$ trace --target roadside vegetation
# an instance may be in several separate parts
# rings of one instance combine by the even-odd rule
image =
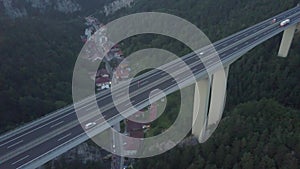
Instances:
[[[138,169],[154,169],[158,168],[171,169],[175,168],[188,169],[243,168],[247,169],[258,168],[284,168],[291,169],[300,167],[300,116],[300,47],[300,35],[295,36],[289,56],[285,58],[276,57],[281,38],[280,34],[252,50],[231,66],[228,83],[227,102],[224,118],[215,133],[206,143],[195,146],[179,147],[157,157],[138,160],[134,167]],[[40,117],[52,111],[72,103],[71,90],[72,71],[77,57],[83,44],[80,39],[84,26],[80,19],[70,19],[66,18],[54,19],[49,16],[45,19],[37,16],[32,18],[18,19],[12,21],[0,18],[0,133]],[[102,21],[108,21],[123,15],[138,12],[153,11],[170,13],[184,18],[199,27],[213,42],[293,7],[299,2],[295,0],[251,0],[181,0],[177,1],[171,0],[137,0],[133,8],[121,10],[108,18],[102,18]],[[144,48],[155,47],[166,49],[180,56],[190,51],[183,44],[167,37],[142,35],[125,40],[122,46],[124,52],[128,54]],[[150,135],[159,133],[163,130],[163,126],[170,126],[175,117],[173,112],[179,107],[176,101],[177,94],[172,94],[167,102],[174,105],[167,108],[169,113],[163,116],[161,121],[156,121]]]

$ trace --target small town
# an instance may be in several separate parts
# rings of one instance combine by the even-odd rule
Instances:
[[[96,73],[90,73],[91,80],[95,81],[95,86],[96,92],[101,94],[102,90],[109,90],[113,84],[117,84],[123,81],[129,80],[131,71],[130,65],[118,44],[113,46],[109,49],[112,43],[105,35],[106,29],[105,25],[100,22],[95,17],[89,16],[84,19],[86,20],[85,24],[87,27],[84,33],[81,37],[83,43],[87,43],[92,46],[88,50],[89,55],[86,59],[92,62],[99,60],[104,61],[104,66],[100,67],[99,68]],[[116,148],[121,148],[124,155],[127,156],[132,156],[138,153],[142,148],[141,142],[137,138],[143,139],[146,131],[150,129],[151,125],[150,123],[143,123],[138,120],[142,118],[145,121],[154,121],[156,118],[157,110],[157,106],[154,102],[153,104],[143,111],[139,111],[135,113],[135,114],[116,125],[112,126],[115,131],[121,132],[121,129],[120,125],[124,125],[124,129],[123,134],[128,137],[111,136],[111,146],[114,153]],[[125,169],[130,168],[134,162],[134,159],[119,156],[115,154],[110,154],[103,159],[111,159],[111,169]],[[101,37],[100,48],[105,50],[95,50],[97,47],[96,42],[92,38],[95,33]],[[117,147],[116,145],[120,146],[122,147]]]

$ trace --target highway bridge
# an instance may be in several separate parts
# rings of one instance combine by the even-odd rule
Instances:
[[[299,28],[300,16],[300,7],[297,6],[280,14],[214,43],[213,44],[214,48],[209,46],[199,50],[207,60],[208,66],[211,70],[215,70],[212,78],[209,79],[204,65],[194,53],[181,57],[190,67],[194,75],[199,80],[197,84],[202,93],[206,93],[202,99],[194,97],[194,110],[199,109],[199,115],[194,114],[196,124],[192,129],[192,133],[198,138],[199,142],[203,142],[208,139],[214,129],[209,128],[212,123],[210,119],[214,114],[217,118],[216,121],[219,121],[222,115],[224,106],[227,80],[227,75],[229,70],[229,66],[247,52],[263,42],[284,31],[282,42],[279,52],[280,56],[286,57],[292,41],[295,31]],[[58,156],[85,141],[89,139],[78,120],[74,109],[74,105],[70,105],[26,125],[4,134],[0,138],[0,169],[25,168],[35,168]],[[130,91],[139,91],[134,93],[131,99],[138,108],[147,107],[149,94],[152,90],[158,88],[168,94],[180,89],[174,81],[167,73],[156,70],[152,70],[145,75],[142,75],[134,79],[130,87]],[[104,123],[105,119],[112,124],[118,123],[125,118],[118,111],[112,104],[112,98],[109,90],[100,93],[96,96],[99,106],[103,111],[104,118],[86,116],[86,122],[94,121],[98,125],[87,131],[92,135],[96,135],[110,127],[110,126]],[[218,53],[221,61],[224,66],[226,75],[225,78],[221,76],[218,69],[214,65],[216,60],[211,60],[210,56],[215,49]],[[87,112],[95,111],[98,107],[91,107],[91,102],[92,98],[88,98],[76,104],[81,109]],[[180,66],[176,61],[168,66],[168,70],[176,72]],[[188,78],[183,71],[177,77],[186,83]],[[279,26],[280,22],[287,18],[290,18],[290,23],[283,27]],[[128,108],[127,101],[119,103],[123,105],[124,111]],[[139,87],[137,83],[145,83],[144,87]],[[272,22],[273,18],[277,19],[276,23]],[[193,84],[185,84],[187,86]],[[133,111],[128,114],[133,114]]]

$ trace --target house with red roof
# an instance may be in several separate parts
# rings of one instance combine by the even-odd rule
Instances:
[[[111,84],[111,81],[110,76],[106,69],[101,69],[97,71],[96,76],[95,83],[97,91],[99,91],[110,88]]]

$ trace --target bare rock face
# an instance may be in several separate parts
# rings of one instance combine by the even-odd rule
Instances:
[[[27,3],[31,4],[32,9],[33,8],[40,9],[40,11],[44,12],[46,9],[52,6],[52,4],[51,0],[26,0]]]
[[[82,10],[81,9],[80,5],[78,3],[74,2],[71,0],[59,0],[55,5],[55,9],[60,12],[67,13],[72,13],[78,11]]]
[[[133,4],[134,0],[117,0],[113,1],[113,2],[109,4],[104,6],[104,12],[106,15],[106,16],[114,13],[122,8],[126,7],[130,7]]]
[[[114,13],[119,10],[123,8],[130,7],[134,4],[134,0],[113,0],[109,3],[105,2],[101,2],[101,0],[95,0],[91,1],[87,0],[0,0],[0,16],[5,15],[11,18],[18,18],[26,16],[30,16],[34,15],[35,16],[39,14],[47,14],[47,12],[53,13],[54,12],[65,14],[71,14],[77,12],[91,11],[90,7],[93,10],[103,9],[102,11],[106,16]]]
[[[2,5],[1,8],[3,8],[6,15],[7,15],[12,18],[22,17],[27,15],[27,12],[25,8],[23,7],[24,8],[19,8],[14,6],[13,0],[4,0],[0,1],[1,3],[2,1]]]
[[[80,1],[78,0],[0,0],[0,11],[4,10],[4,14],[11,18],[17,18],[26,16],[30,14],[30,11],[35,10],[39,11],[40,13],[44,13],[47,11],[56,11],[62,13],[68,14],[69,13],[73,13],[81,10],[81,7],[77,1]]]

